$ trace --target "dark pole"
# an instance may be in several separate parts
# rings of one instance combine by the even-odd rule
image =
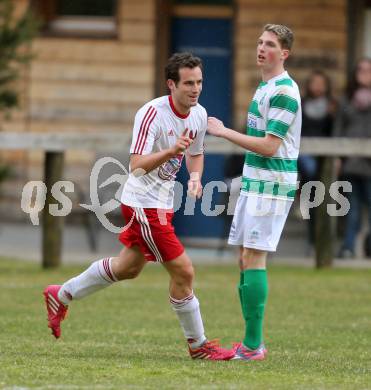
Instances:
[[[327,205],[333,201],[329,194],[329,190],[334,178],[334,159],[331,157],[324,157],[320,159],[321,163],[321,175],[320,179],[325,187],[325,195],[324,200],[320,206],[316,208],[315,213],[316,213],[315,224],[315,240],[316,262],[316,268],[322,268],[331,267],[333,263],[333,259],[334,255],[333,250],[333,245],[335,238],[335,218],[330,216],[327,211]]]
[[[43,213],[42,248],[42,267],[47,268],[58,267],[61,263],[62,235],[63,229],[63,218],[52,216],[49,212],[49,205],[56,202],[55,201],[51,193],[51,189],[54,183],[61,180],[63,174],[64,154],[63,152],[46,152],[44,166],[44,174],[47,191],[45,206]]]

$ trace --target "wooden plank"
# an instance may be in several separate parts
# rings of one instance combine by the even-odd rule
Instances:
[[[42,180],[42,177],[43,173],[41,167],[43,166],[44,158],[45,160],[45,155],[44,150],[32,150],[28,149],[27,151],[28,155],[28,166],[33,169],[34,173],[38,170],[40,171],[40,177]],[[36,176],[32,176],[30,177],[34,177]]]
[[[303,8],[299,6],[295,8],[285,8],[285,11],[283,12],[282,6],[278,7],[242,7],[238,9],[238,20],[240,24],[258,27],[262,28],[267,22],[267,20],[273,20],[279,24],[288,24],[293,30],[301,28],[321,28],[325,27],[331,30],[342,30],[346,29],[346,14],[341,9],[337,10],[331,10],[331,17],[329,17],[328,12],[324,12],[318,7],[313,7]]]
[[[342,61],[340,65],[342,66],[338,69],[330,69],[322,68],[328,75],[333,83],[333,87],[339,87],[339,82],[341,86],[344,83],[345,79],[345,63]],[[291,67],[287,70],[297,83],[298,82],[306,80],[309,75],[313,69],[293,67]]]
[[[122,85],[117,86],[113,85],[101,85],[94,83],[89,84],[76,82],[72,83],[64,82],[46,82],[40,81],[31,85],[30,92],[30,99],[48,99],[65,100],[69,99],[72,101],[80,102],[84,101],[107,102],[120,104],[143,104],[153,98],[153,89],[152,85],[147,86],[139,85],[135,86],[131,85],[128,86]]]
[[[245,92],[245,94],[250,96],[252,93],[249,91],[252,89],[256,89],[258,85],[261,78],[261,73],[254,64],[248,71],[246,67],[238,66],[235,71],[234,76],[234,82],[235,88],[241,87]],[[242,101],[236,98],[237,103]],[[256,83],[255,80],[260,80]],[[248,104],[248,102],[245,103]]]
[[[16,108],[9,113],[9,118],[6,114],[2,113],[0,114],[0,118],[1,130],[4,123],[5,125],[7,122],[16,121],[20,121],[18,122],[25,120],[27,113],[26,114],[24,107],[24,103],[23,105]]]
[[[70,120],[66,119],[62,120],[41,120],[33,119],[29,127],[29,131],[35,133],[74,133],[74,132],[87,134],[88,133],[106,132],[111,133],[116,133],[120,134],[125,133],[131,133],[133,126],[133,121],[127,124],[125,123],[110,123],[106,125],[102,123],[92,122],[93,121]]]
[[[154,69],[156,74],[155,83],[155,92],[156,96],[161,96],[167,94],[167,89],[164,71],[168,61],[168,57],[171,50],[171,30],[172,20],[171,9],[172,5],[171,0],[154,0],[156,4],[156,39],[155,43],[156,49],[155,56]]]
[[[293,47],[293,53],[297,52],[297,50],[309,50],[315,52],[321,51],[325,54],[330,54],[323,51],[331,49],[343,53],[346,47],[346,32],[337,30],[328,34],[326,30],[322,28],[318,28],[316,32],[311,34],[308,30],[299,30],[301,32],[296,35],[295,33],[295,39]],[[248,50],[255,51],[256,49],[258,37],[260,36],[261,31],[259,31],[246,25],[247,26],[241,26],[235,37],[235,43],[240,47]]]
[[[236,102],[238,102],[242,103],[240,104],[245,106],[245,111],[247,111],[247,107],[250,103],[253,89],[251,88],[249,89],[245,88],[241,88],[237,90],[235,90],[235,98]],[[257,87],[253,88],[256,89],[256,88]]]
[[[346,40],[347,40],[345,27],[341,30],[328,30],[325,25],[324,25],[314,30],[313,29],[300,27],[294,31],[295,39],[293,48],[295,52],[298,48],[305,47],[305,49],[321,50],[323,48],[333,48],[345,50],[346,46]],[[258,38],[261,32],[261,29],[247,24],[240,24],[236,30],[235,41],[238,45],[255,51]]]
[[[307,138],[303,137],[300,152],[303,154],[309,154],[319,156],[358,156],[371,156],[371,138],[331,138],[311,137]]]
[[[155,37],[156,31],[154,22],[146,22],[130,21],[132,20],[124,22],[118,26],[118,32],[121,42],[127,42],[131,44],[136,43],[155,43]]]
[[[55,151],[72,150],[128,150],[131,142],[131,133],[116,133],[104,131],[103,132],[86,134],[74,133],[16,133],[0,132],[0,150],[12,149],[45,150]],[[371,139],[365,138],[342,138],[302,137],[300,153],[318,156],[334,157],[337,156],[356,156],[371,157]],[[224,154],[235,153],[244,153],[243,149],[216,137],[207,137],[205,141],[207,152]]]
[[[56,133],[69,133],[73,132],[84,133],[94,133],[102,131],[106,131],[114,133],[123,133],[132,131],[134,116],[131,121],[127,123],[119,122],[118,123],[114,122],[106,124],[101,122],[91,121],[72,120],[67,118],[57,120],[53,119],[45,120],[33,118],[30,124],[26,122],[7,122],[2,124],[2,132],[21,133],[25,132],[38,133],[47,133],[51,132]]]
[[[23,189],[28,180],[27,179],[19,180],[13,178],[6,181],[2,183],[1,188],[1,204],[7,202],[11,203],[14,208],[12,211],[19,210],[23,212],[20,206],[20,200]],[[42,174],[40,176],[40,180],[44,180]],[[32,177],[33,180],[36,180],[36,177]],[[3,214],[0,214],[2,218],[3,222]]]
[[[91,161],[95,158],[96,154],[96,150],[89,150],[73,149],[71,150],[66,150],[64,153],[64,157],[65,169],[71,169],[72,171],[76,169],[80,169],[82,165],[86,165],[91,163]],[[28,163],[30,167],[38,168],[44,161],[44,151],[36,150],[29,150],[25,151],[28,155]],[[75,164],[78,163],[78,165]]]
[[[64,134],[58,133],[10,133],[0,132],[0,149],[13,149],[44,150],[56,152],[72,149],[91,150],[128,150],[131,142],[131,134],[127,133],[126,134],[102,132],[94,134],[89,134],[69,133]]]
[[[53,99],[33,99],[31,103],[30,114],[32,121],[36,120],[51,121],[72,121],[81,122],[86,121],[99,124],[105,123],[107,128],[110,123],[124,125],[132,124],[136,113],[140,106],[139,104],[118,104],[110,102],[82,101],[77,101]]]
[[[311,49],[320,48],[336,48],[337,50],[341,49],[345,52],[346,51],[347,39],[345,27],[344,23],[344,30],[328,30],[325,25],[321,28],[315,30],[311,29],[304,29],[300,28],[295,31],[295,40],[294,47],[297,46],[297,47],[304,46]],[[316,47],[315,42],[318,42]]]
[[[10,168],[12,172],[12,176],[16,173],[13,168],[18,163],[26,162],[25,161],[25,159],[27,155],[27,150],[5,150],[1,151],[1,167],[3,164],[12,166]],[[15,177],[10,177],[9,179],[15,179]],[[19,177],[18,174],[17,177]]]
[[[92,164],[96,157],[96,151],[84,150],[67,150],[65,153],[65,162],[66,168],[71,170],[71,176],[73,176],[75,169],[81,169],[86,173],[86,167]],[[88,182],[88,177],[86,177],[86,178]]]
[[[146,0],[136,1],[138,0],[131,1],[125,0],[120,2],[117,13],[118,19],[120,23],[123,21],[129,20],[148,21],[155,21],[155,0]]]
[[[211,6],[203,5],[175,5],[172,11],[172,15],[175,17],[203,18],[211,18],[215,19],[220,18],[232,18],[234,14],[233,7],[229,6],[221,6],[215,5]]]
[[[333,86],[333,92],[335,96],[339,96],[343,91],[346,83],[345,71],[342,65],[342,67],[336,70],[330,69],[322,68],[329,76]],[[301,88],[301,92],[305,93],[303,87],[312,69],[301,69],[294,67],[288,69],[289,73],[298,84]]]
[[[41,60],[75,62],[83,62],[87,64],[97,63],[140,64],[147,63],[152,63],[154,56],[154,52],[155,48],[151,42],[129,43],[123,43],[119,41],[113,41],[109,40],[105,41],[101,41],[86,39],[73,40],[64,38],[40,38],[34,40],[33,47],[37,60]]]
[[[23,211],[19,206],[19,199],[14,199],[14,197],[10,199],[3,199],[2,197],[2,201],[0,204],[0,214],[2,218],[2,221],[6,221],[19,222],[26,223],[25,214]]]
[[[331,78],[334,89],[340,92],[345,82],[345,60],[343,55],[327,58],[319,55],[309,56],[311,55],[298,56],[293,52],[291,61],[287,64],[286,69],[298,84],[301,80],[305,80],[314,69],[321,69],[327,73]],[[249,92],[254,92],[261,79],[260,72],[255,63],[255,56],[251,55],[249,59],[244,62],[236,64],[235,71],[235,89],[244,88],[252,89]],[[311,62],[316,66],[308,66]],[[241,80],[243,84],[237,83]]]
[[[135,64],[118,64],[92,63],[88,65],[82,62],[52,61],[46,61],[34,60],[31,66],[31,72],[32,82],[36,82],[39,80],[52,80],[50,81],[60,80],[84,82],[93,82],[128,83],[140,85],[146,85],[154,83],[154,74],[153,65],[149,63]]]
[[[283,9],[286,9],[286,7],[294,7],[301,6],[305,7],[308,6],[321,8],[323,9],[329,7],[339,7],[346,8],[346,0],[236,0],[237,5],[242,8],[245,7],[257,7],[261,6],[268,7],[275,7]]]

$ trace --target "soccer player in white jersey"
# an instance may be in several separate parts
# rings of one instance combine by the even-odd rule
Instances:
[[[48,325],[57,339],[61,334],[60,322],[64,319],[70,303],[102,289],[118,281],[135,278],[149,260],[161,263],[170,274],[170,302],[177,315],[187,341],[190,355],[195,359],[228,360],[234,356],[234,349],[224,349],[214,340],[210,341],[205,337],[203,323],[200,312],[199,302],[192,289],[194,272],[191,261],[176,235],[172,224],[173,210],[173,195],[174,180],[184,157],[190,174],[188,185],[188,193],[199,198],[202,192],[201,178],[204,164],[203,143],[207,125],[207,114],[205,109],[197,102],[202,89],[202,64],[200,59],[188,53],[175,54],[170,58],[165,71],[170,95],[161,97],[148,102],[137,112],[134,123],[130,162],[130,174],[122,193],[122,210],[126,224],[119,238],[125,246],[117,257],[104,258],[95,262],[83,273],[69,280],[62,285],[50,285],[44,291],[48,315]]]
[[[267,24],[257,42],[257,65],[260,69],[262,78],[249,107],[247,121],[247,135],[224,127],[223,123],[215,118],[208,118],[208,132],[216,136],[221,137],[246,149],[246,153],[240,194],[236,207],[229,238],[229,244],[241,246],[240,259],[240,275],[239,294],[243,316],[245,320],[245,337],[241,343],[236,344],[236,359],[251,360],[263,360],[267,352],[263,342],[263,320],[268,291],[266,264],[267,252],[274,252],[279,241],[288,213],[293,201],[296,188],[297,168],[301,128],[301,107],[299,90],[297,85],[284,69],[284,62],[288,58],[293,42],[293,33],[287,26]]]

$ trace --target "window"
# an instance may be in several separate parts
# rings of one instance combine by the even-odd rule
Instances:
[[[82,0],[78,1],[74,0],[58,0],[57,3],[57,11],[58,15],[71,16],[87,16],[112,17],[115,12],[115,0]]]
[[[232,5],[232,0],[174,0],[175,4],[182,5]]]
[[[36,5],[40,14],[44,17],[44,30],[46,34],[61,36],[96,37],[103,38],[107,38],[116,36],[116,0],[37,0]]]

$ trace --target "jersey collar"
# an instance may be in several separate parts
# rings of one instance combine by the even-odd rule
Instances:
[[[170,94],[168,97],[170,106],[174,114],[178,117],[182,119],[186,119],[190,114],[190,112],[187,114],[182,114],[177,111],[173,102],[172,96]]]
[[[284,78],[288,78],[289,77],[287,71],[284,71],[284,72],[268,80],[267,83],[272,83],[276,82],[276,81]]]

